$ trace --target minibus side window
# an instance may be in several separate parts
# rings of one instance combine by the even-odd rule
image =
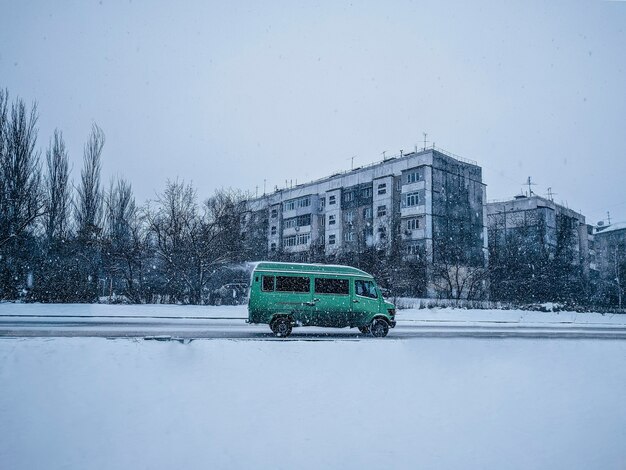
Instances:
[[[355,280],[355,289],[356,295],[373,298],[377,298],[378,297],[373,281]]]
[[[322,294],[328,294],[349,295],[349,283],[348,279],[339,279],[319,278],[315,278],[315,293]]]
[[[308,277],[276,276],[276,292],[310,292],[310,281]]]
[[[262,276],[262,291],[274,291],[274,276]]]

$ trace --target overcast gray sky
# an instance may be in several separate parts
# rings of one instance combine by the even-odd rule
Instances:
[[[203,198],[224,185],[250,191],[284,185],[285,179],[303,182],[349,168],[352,155],[355,167],[381,159],[383,150],[390,155],[422,145],[424,131],[437,146],[478,162],[483,167],[489,200],[518,194],[528,175],[538,184],[532,189],[543,195],[551,187],[557,200],[583,212],[593,224],[610,210],[613,220],[626,220],[626,5],[625,1],[459,2],[429,1],[349,2],[234,2],[189,1],[179,2],[85,0],[53,1],[0,1],[0,86],[29,102],[37,100],[40,113],[39,145],[44,148],[56,126],[64,132],[76,180],[80,172],[83,145],[95,121],[108,136],[103,157],[103,176],[122,175],[131,181],[139,202],[155,196],[168,178],[192,181]]]

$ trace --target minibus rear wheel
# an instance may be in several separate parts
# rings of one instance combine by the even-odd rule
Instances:
[[[388,322],[381,318],[376,318],[371,321],[370,330],[372,336],[377,337],[384,337],[388,334],[389,328]]]
[[[292,330],[291,322],[288,318],[284,317],[280,317],[272,321],[270,327],[276,336],[285,338],[291,334]]]

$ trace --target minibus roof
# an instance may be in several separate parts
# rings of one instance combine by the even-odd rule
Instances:
[[[372,275],[353,267],[341,265],[319,264],[295,263],[273,262],[259,262],[253,271],[289,273],[316,274],[341,275],[357,276],[371,278]]]

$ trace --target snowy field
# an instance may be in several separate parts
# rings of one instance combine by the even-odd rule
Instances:
[[[626,340],[601,340],[441,338],[395,339],[391,336],[381,340],[371,338],[319,341],[195,340],[187,343],[146,341],[142,339],[66,338],[0,338],[0,469],[201,469],[261,468],[348,469],[376,468],[497,469],[626,469]],[[438,311],[400,311],[400,315],[423,321],[486,321],[525,321],[623,322],[620,316],[506,312]],[[246,311],[239,307],[207,308],[140,306],[123,313],[184,316],[207,315],[235,318]],[[128,306],[34,306],[61,316],[87,311],[94,315],[118,314]],[[0,315],[33,314],[32,307],[2,304]]]

